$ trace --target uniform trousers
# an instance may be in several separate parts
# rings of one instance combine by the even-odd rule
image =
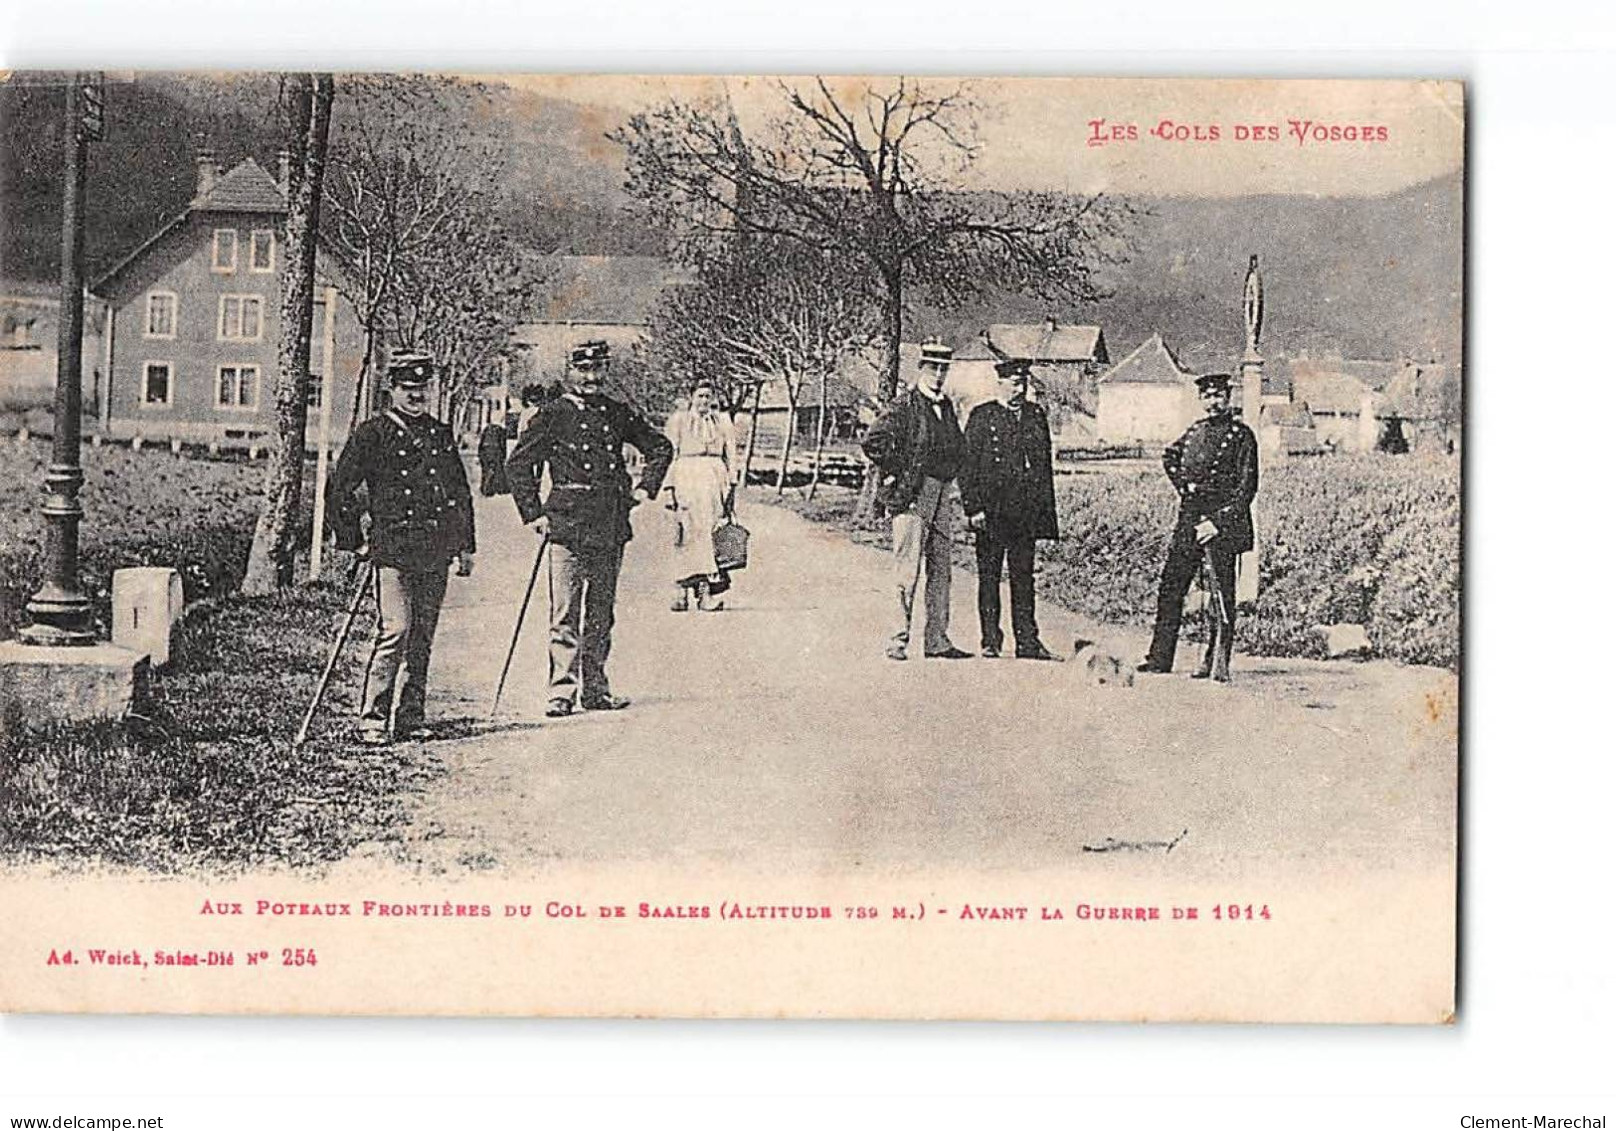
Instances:
[[[1173,667],[1185,596],[1204,559],[1209,565],[1222,602],[1210,595],[1208,606],[1214,629],[1209,635],[1206,666],[1210,668],[1216,659],[1226,669],[1232,652],[1234,620],[1236,606],[1235,567],[1237,554],[1228,550],[1197,544],[1194,518],[1176,524],[1160,579],[1154,635],[1147,659],[1151,665],[1167,671]]]
[[[363,705],[360,724],[362,730],[386,732],[391,721],[396,732],[406,732],[423,723],[428,672],[434,636],[447,585],[448,563],[417,569],[377,566],[376,577],[379,623],[371,667],[371,689]]]
[[[1008,562],[1011,607],[1011,626],[1017,653],[1035,652],[1042,647],[1036,620],[1033,577],[1036,543],[1032,537],[995,529],[991,526],[977,533],[976,550],[978,585],[978,608],[981,633],[981,645],[984,650],[1002,650],[1000,577]]]
[[[953,647],[948,636],[952,568],[951,555],[953,514],[950,502],[953,482],[926,477],[915,502],[906,511],[893,515],[894,579],[898,595],[897,619],[891,638],[893,648],[906,649],[910,638],[915,596],[922,570],[925,576],[924,603],[925,607],[924,650],[927,655],[943,652]]]
[[[552,542],[549,550],[548,585],[551,614],[549,653],[549,698],[571,701],[580,694],[585,701],[602,698],[611,694],[605,668],[610,653],[615,614],[615,598],[624,549],[622,543],[567,546]]]

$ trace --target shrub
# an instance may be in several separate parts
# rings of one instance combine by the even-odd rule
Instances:
[[[188,602],[232,591],[243,576],[259,504],[260,466],[178,457],[163,450],[132,451],[118,447],[85,448],[81,451],[85,480],[80,497],[85,514],[80,529],[80,575],[87,595],[94,601],[104,636],[110,619],[110,577],[115,569],[144,565],[166,565],[180,571]],[[38,509],[50,445],[45,441],[0,447],[0,636],[11,636],[24,619],[24,605],[42,580],[45,522]]]
[[[1275,462],[1264,468],[1254,512],[1259,548],[1259,595],[1254,607],[1244,610],[1237,623],[1238,646],[1251,655],[1322,656],[1324,644],[1315,624],[1365,623],[1376,656],[1457,668],[1459,653],[1460,489],[1458,459],[1441,456],[1345,455]],[[1056,481],[1062,536],[1056,543],[1040,543],[1039,588],[1045,597],[1103,624],[1149,625],[1154,615],[1157,584],[1177,506],[1176,494],[1158,467],[1082,472]],[[832,489],[811,503],[787,496],[784,503],[815,520],[850,530],[854,494]],[[974,560],[967,546],[957,546],[956,561],[969,566]],[[1185,624],[1191,637],[1203,633],[1198,617]]]

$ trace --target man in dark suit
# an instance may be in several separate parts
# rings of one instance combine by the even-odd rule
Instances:
[[[885,654],[893,660],[907,660],[915,594],[923,567],[926,577],[924,654],[929,658],[959,659],[970,656],[952,644],[948,632],[951,580],[952,500],[966,445],[952,403],[942,392],[952,358],[951,348],[931,340],[922,346],[918,384],[901,395],[866,433],[861,446],[880,474],[875,500],[892,518],[895,586],[898,598],[897,619]]]
[[[427,676],[437,622],[446,590],[449,562],[456,559],[460,576],[470,575],[476,543],[470,486],[451,429],[428,413],[433,364],[426,355],[399,353],[389,363],[393,406],[357,427],[341,453],[328,485],[325,505],[337,547],[367,558],[375,564],[380,619],[369,693],[361,707],[358,738],[368,745],[384,745],[394,736],[431,737],[424,723]],[[370,519],[368,534],[360,525],[367,509]],[[397,679],[402,660],[403,680]]]
[[[591,341],[574,348],[570,356],[568,391],[547,405],[527,424],[507,464],[507,478],[522,520],[549,537],[548,578],[551,612],[549,700],[545,714],[551,717],[569,716],[577,706],[587,710],[616,710],[628,706],[628,700],[612,695],[605,670],[615,618],[615,596],[625,545],[632,537],[630,509],[659,491],[672,459],[672,444],[637,412],[600,392],[601,379],[610,357],[606,341]],[[625,441],[639,450],[645,462],[639,486],[632,485],[622,449]],[[540,499],[540,482],[547,465],[553,486],[548,498]]]
[[[509,493],[509,488],[505,478],[504,467],[507,454],[508,435],[503,421],[496,420],[489,423],[480,434],[478,446],[478,458],[480,470],[480,492],[485,498]]]
[[[991,658],[1002,654],[1000,577],[1008,560],[1012,627],[1017,659],[1056,660],[1040,641],[1035,612],[1033,572],[1037,540],[1058,538],[1053,482],[1051,433],[1047,417],[1040,406],[1029,401],[1030,362],[1012,358],[996,365],[998,400],[984,402],[972,411],[965,430],[966,456],[960,482],[964,510],[976,538],[981,655]]]
[[[1204,661],[1193,677],[1229,682],[1236,597],[1235,568],[1237,556],[1254,546],[1251,506],[1258,488],[1258,446],[1251,428],[1233,417],[1230,404],[1231,378],[1225,374],[1209,374],[1195,380],[1205,415],[1164,451],[1163,465],[1180,497],[1180,508],[1160,580],[1154,638],[1140,672],[1165,673],[1173,669],[1184,598],[1192,579],[1204,561],[1212,580],[1209,602],[1212,626]]]

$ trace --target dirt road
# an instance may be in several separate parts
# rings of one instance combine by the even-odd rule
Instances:
[[[439,875],[604,861],[806,869],[1064,867],[1078,859],[1152,859],[1192,875],[1223,875],[1284,860],[1309,868],[1441,867],[1453,857],[1457,684],[1451,673],[1394,665],[1237,658],[1233,685],[1142,675],[1132,689],[1087,687],[1076,665],[997,660],[889,662],[882,653],[890,615],[887,557],[777,508],[743,500],[741,518],[753,530],[753,567],[741,573],[723,614],[669,612],[671,516],[655,505],[640,508],[624,568],[611,673],[614,692],[634,699],[628,711],[544,720],[546,598],[542,575],[498,721],[485,719],[536,541],[503,498],[479,502],[481,552],[475,578],[452,585],[435,656],[431,713],[466,720],[472,736],[430,744],[448,771],[421,801],[402,852],[423,873]],[[974,578],[961,572],[954,580],[953,639],[975,650]],[[1061,610],[1040,610],[1051,648],[1097,633]],[[1119,656],[1143,655],[1142,633],[1099,632]]]

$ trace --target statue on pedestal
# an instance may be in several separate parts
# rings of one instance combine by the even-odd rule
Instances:
[[[1258,266],[1258,255],[1252,254],[1250,260],[1244,287],[1243,308],[1246,337],[1245,354],[1247,359],[1257,358],[1263,319],[1263,288],[1262,279]]]

